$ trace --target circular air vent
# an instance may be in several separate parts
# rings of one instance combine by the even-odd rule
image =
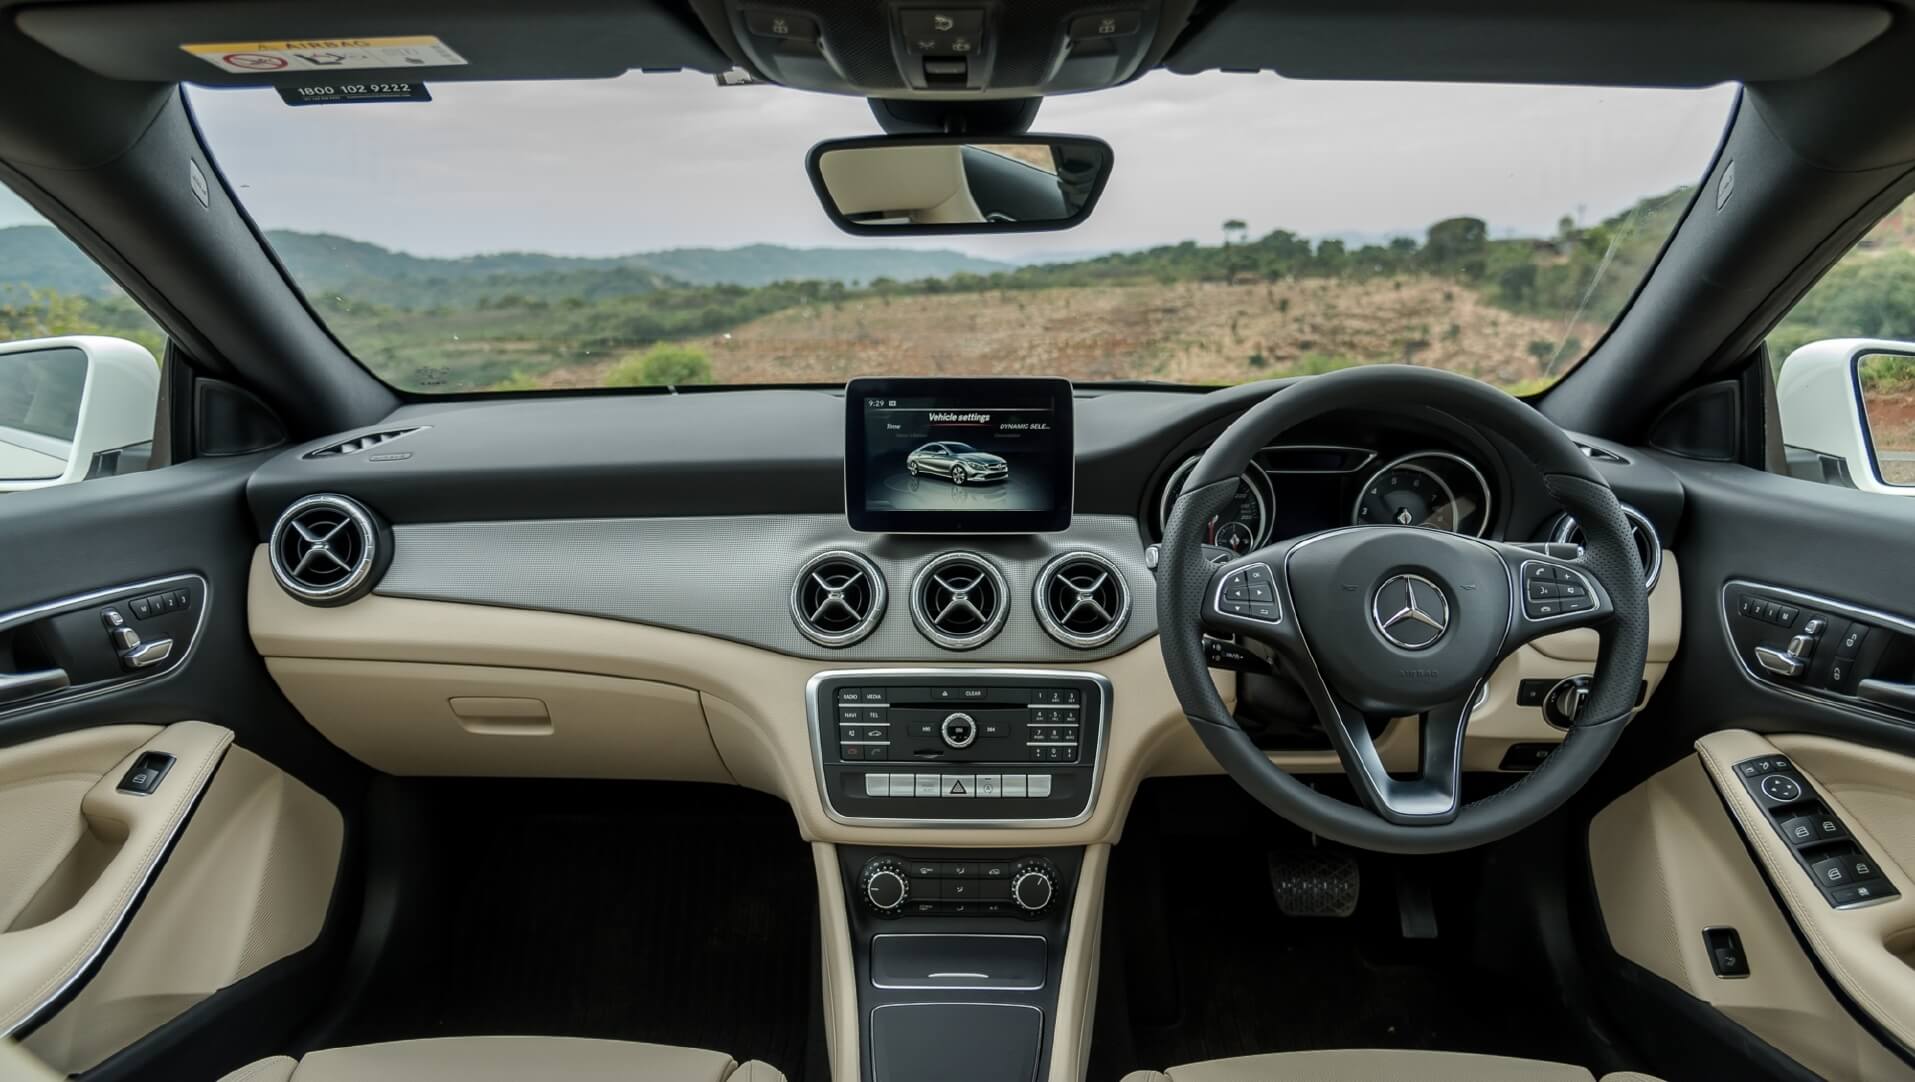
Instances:
[[[390,556],[389,536],[364,506],[347,497],[329,494],[305,496],[288,507],[275,522],[269,541],[271,567],[282,588],[299,600],[316,605],[336,605],[352,601],[370,589],[377,574]]]
[[[1620,508],[1631,526],[1632,533],[1645,574],[1645,589],[1653,589],[1658,579],[1662,561],[1662,543],[1653,525],[1643,513],[1625,503]],[[1582,529],[1573,517],[1565,514],[1557,518],[1548,540],[1557,543],[1569,543],[1579,545],[1583,543]]]
[[[1048,562],[1039,574],[1034,587],[1033,604],[1042,626],[1054,639],[1076,648],[1094,648],[1108,643],[1121,632],[1130,614],[1131,598],[1127,583],[1115,563],[1096,553],[1080,551],[1059,556]]]
[[[1008,591],[1004,578],[993,564],[972,552],[950,552],[934,558],[918,572],[911,589],[912,618],[922,634],[942,647],[961,650],[973,648],[990,640],[1003,625],[1008,609]]]
[[[800,569],[790,595],[791,616],[801,632],[812,641],[828,647],[844,647],[864,639],[877,625],[886,609],[886,584],[879,570],[865,557],[846,551],[830,551],[813,558]]]

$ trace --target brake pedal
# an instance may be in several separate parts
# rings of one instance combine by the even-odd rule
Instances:
[[[1285,915],[1295,917],[1349,917],[1355,912],[1360,892],[1360,876],[1358,864],[1352,855],[1340,850],[1313,848],[1270,853],[1268,858],[1270,881],[1278,907]]]

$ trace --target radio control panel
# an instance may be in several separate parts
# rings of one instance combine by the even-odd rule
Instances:
[[[1109,682],[1093,674],[1023,670],[898,670],[829,671],[814,678],[808,691],[815,750],[828,811],[841,820],[1022,824],[1081,820],[1089,814],[1109,711]]]

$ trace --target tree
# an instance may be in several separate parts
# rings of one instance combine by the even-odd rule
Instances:
[[[711,379],[711,363],[702,351],[681,345],[659,344],[642,354],[629,357],[617,364],[606,376],[605,387],[674,386],[709,383]]]
[[[1432,269],[1442,272],[1460,273],[1469,277],[1479,277],[1482,273],[1489,240],[1487,225],[1481,218],[1457,217],[1438,222],[1429,227],[1424,250],[1425,261]]]
[[[1225,220],[1222,224],[1225,246],[1229,246],[1233,241],[1239,244],[1244,243],[1247,236],[1247,224],[1244,220],[1234,218]]]

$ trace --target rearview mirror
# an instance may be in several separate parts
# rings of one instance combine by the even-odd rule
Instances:
[[[1113,156],[1110,147],[1100,140],[1081,136],[1023,135],[983,137],[947,136],[879,137],[828,141],[813,148],[806,162],[813,184],[829,216],[842,230],[859,235],[917,235],[1058,230],[1075,226],[1090,214],[1107,180]]]
[[[147,348],[121,339],[96,336],[68,336],[0,344],[0,493],[68,484],[91,477],[142,470],[150,456],[160,381],[159,366]]]

